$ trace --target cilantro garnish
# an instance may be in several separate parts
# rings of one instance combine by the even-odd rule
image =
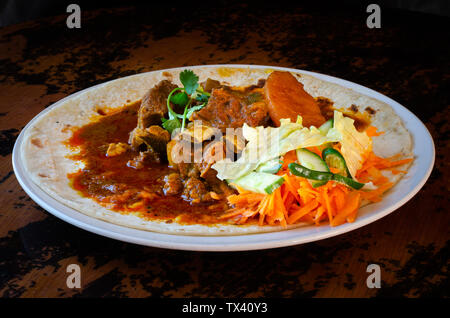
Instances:
[[[198,101],[203,102],[207,102],[209,100],[210,94],[210,93],[204,91],[202,87],[200,85],[198,90],[197,88],[195,99]]]
[[[181,125],[178,119],[174,118],[170,119],[162,118],[162,127],[168,131],[170,133],[172,133],[175,129],[180,128],[181,128]]]
[[[198,82],[200,78],[191,70],[185,70],[180,73],[179,77],[183,87],[178,87],[171,91],[167,99],[167,104],[169,119],[162,118],[162,127],[171,133],[176,129],[180,127],[183,131],[186,124],[186,120],[190,118],[194,112],[199,110],[205,106],[210,96],[209,92],[205,92]],[[171,107],[170,103],[182,106],[185,106],[183,114],[176,113]],[[191,106],[195,101],[203,103],[202,104]],[[183,120],[181,123],[179,119]]]
[[[198,83],[199,77],[191,70],[185,70],[181,72],[179,76],[180,80],[184,87],[185,91],[188,95],[192,95],[195,92],[199,85]]]
[[[194,112],[199,110],[203,108],[206,104],[207,103],[202,103],[204,104],[197,105],[190,108],[186,115],[186,118],[190,118]]]
[[[172,96],[170,100],[173,103],[179,105],[185,105],[188,103],[189,99],[188,95],[186,93],[182,92],[180,93],[178,93]]]

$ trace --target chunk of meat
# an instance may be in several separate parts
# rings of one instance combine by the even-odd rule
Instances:
[[[185,179],[191,177],[199,177],[200,175],[200,169],[199,165],[192,162],[180,162],[182,163],[178,163],[177,168],[181,176]]]
[[[226,157],[231,159],[234,160],[232,161],[237,160],[237,156],[241,154],[244,149],[246,145],[245,139],[243,135],[243,130],[241,129],[235,129],[232,134],[229,133],[222,136],[221,140],[225,145],[225,149]]]
[[[203,202],[208,202],[214,200],[211,196],[210,192],[204,182],[199,179],[195,177],[190,177],[184,181],[184,187],[182,195],[185,200],[191,201],[191,203],[195,204]]]
[[[147,92],[142,99],[138,114],[138,121],[137,126],[130,134],[129,143],[133,149],[141,152],[140,155],[129,162],[129,166],[137,168],[141,168],[144,161],[153,162],[160,162],[166,160],[166,146],[170,139],[170,134],[165,130],[159,126],[163,117],[167,115],[168,111],[167,106],[167,99],[170,92],[178,86],[167,80],[163,80],[156,85]]]
[[[203,178],[205,174],[217,160],[222,160],[225,156],[226,146],[224,141],[211,141],[204,144],[202,148],[199,147],[200,152],[196,157],[195,153],[191,153],[190,156],[186,156],[186,158],[179,158],[184,159],[178,161],[172,165],[180,174],[182,178],[191,177],[199,177]],[[173,139],[170,143],[171,144],[175,143],[174,147],[177,147],[180,142],[183,141]],[[192,149],[194,145],[189,146],[186,148]],[[173,159],[173,154],[168,156]]]
[[[225,182],[220,180],[216,177],[217,172],[211,168],[212,164],[218,159],[217,155],[225,151],[226,148],[225,141],[208,141],[204,143],[200,160],[194,158],[193,153],[185,162],[184,160],[171,165],[178,172],[165,177],[165,184],[164,188],[171,193],[176,190],[179,191],[179,180],[183,180],[182,191],[182,195],[184,199],[194,204],[224,198],[234,192]],[[187,142],[190,140],[172,139],[168,146],[176,147],[178,143]],[[168,156],[170,161],[173,154]],[[193,147],[187,147],[190,149]]]
[[[132,148],[139,151],[139,155],[128,162],[128,166],[138,169],[142,168],[145,162],[149,163],[154,162],[158,163],[167,160],[166,146],[170,139],[170,136],[168,132],[159,126],[151,126],[145,129],[135,128],[130,135],[129,142]]]
[[[210,78],[209,77],[206,81],[201,84],[201,87],[202,85],[204,91],[211,93],[213,89],[219,88],[222,86],[220,82],[216,80],[214,80]]]
[[[246,92],[236,91],[226,87],[217,89],[213,89],[207,105],[203,108],[192,115],[192,120],[201,120],[202,124],[218,128],[223,132],[228,128],[237,128],[242,127],[244,123],[252,127],[254,127],[267,124],[269,119],[267,106],[263,98],[254,100],[255,94],[251,98],[247,98],[256,92]]]
[[[159,163],[162,161],[161,160],[157,153],[152,150],[148,150],[146,151],[142,151],[135,157],[127,162],[127,166],[136,169],[142,169],[145,165],[147,163]]]
[[[230,195],[235,194],[235,191],[227,185],[227,183],[217,178],[217,173],[218,172],[213,169],[205,169],[203,166],[201,172],[201,177],[204,183],[208,185],[208,188],[212,190],[218,197],[223,198],[224,198]]]
[[[164,184],[163,191],[165,195],[175,195],[181,193],[183,189],[183,183],[181,178],[179,174],[177,173],[172,173],[170,174],[165,176],[164,179]]]
[[[167,145],[167,156],[170,167],[177,169],[177,164],[183,162],[188,162],[199,161],[205,151],[203,147],[209,142],[221,138],[222,133],[219,129],[202,125],[194,125],[191,122],[184,131],[175,135]]]
[[[301,115],[303,119],[303,124],[306,128],[312,125],[318,127],[325,122],[325,118],[322,115],[319,107],[314,98],[305,91],[302,84],[289,72],[273,71],[269,76],[265,84],[264,89],[269,113],[272,120],[277,126],[280,126],[280,119],[287,118],[291,119],[291,121],[296,121],[298,115]]]
[[[201,178],[200,173],[203,168],[201,163],[199,164],[184,164],[179,166],[180,170],[179,173],[174,172],[165,176],[163,180],[164,182],[163,191],[165,195],[176,195],[181,193],[184,200],[188,201],[192,204],[196,204],[220,199],[234,193],[233,189],[229,188],[226,183],[216,178],[216,172],[211,169],[205,171],[206,175]]]
[[[154,125],[144,129],[136,128],[132,131],[130,135],[129,142],[134,150],[145,150],[151,148],[155,151],[161,155],[166,153],[166,146],[170,139],[170,134],[160,126]]]
[[[106,154],[108,157],[112,157],[117,156],[129,150],[131,146],[125,143],[120,142],[118,143],[110,143],[106,152]]]
[[[137,127],[143,129],[148,127],[152,125],[157,125],[161,124],[161,118],[165,117],[168,113],[167,104],[167,99],[170,92],[178,86],[167,80],[163,80],[152,88],[143,96],[138,114],[138,123]]]

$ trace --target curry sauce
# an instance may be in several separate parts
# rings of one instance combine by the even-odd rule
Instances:
[[[67,145],[79,150],[78,154],[71,155],[70,158],[82,162],[85,166],[77,172],[68,175],[72,187],[78,191],[84,196],[93,199],[105,207],[124,214],[137,212],[143,218],[149,220],[165,220],[169,222],[176,218],[177,223],[194,224],[201,224],[224,223],[218,217],[228,208],[225,200],[218,200],[213,203],[203,203],[192,205],[179,196],[168,196],[164,194],[163,189],[164,184],[163,177],[175,171],[165,163],[146,163],[143,168],[137,169],[127,166],[127,162],[138,155],[137,151],[130,149],[116,156],[108,157],[107,152],[109,143],[128,142],[129,134],[137,124],[140,101],[123,107],[118,110],[100,117],[95,121],[74,130],[72,137],[68,140]]]

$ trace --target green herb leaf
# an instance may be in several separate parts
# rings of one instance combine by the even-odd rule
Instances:
[[[170,101],[175,104],[180,105],[185,105],[187,104],[189,99],[188,95],[184,92],[181,92],[174,95],[172,95]]]
[[[194,106],[189,109],[186,114],[186,118],[189,119],[195,111],[197,111],[203,108],[206,104],[207,103],[202,103],[204,104]]]
[[[195,98],[196,100],[204,103],[208,101],[209,100],[209,96],[205,94],[202,93],[202,94],[197,95]]]
[[[195,99],[200,102],[204,103],[208,102],[210,95],[210,93],[206,92],[201,85],[196,89],[196,92],[190,97]]]
[[[170,92],[167,100],[167,104],[169,119],[163,118],[162,121],[162,127],[171,133],[176,129],[180,127],[183,132],[187,120],[191,117],[194,112],[199,110],[205,106],[209,98],[210,94],[204,91],[202,87],[200,87],[198,82],[199,78],[192,70],[185,70],[180,73],[180,80],[184,87],[183,88],[179,87],[174,89]],[[171,107],[170,103],[185,106],[184,111],[182,115],[175,112]],[[190,107],[191,103],[196,100],[203,103],[200,105]]]
[[[167,130],[171,135],[173,131],[178,128],[181,128],[181,124],[179,120],[175,118],[171,119],[162,118],[162,127]]]
[[[188,95],[192,95],[196,90],[198,88],[199,84],[198,82],[199,78],[192,70],[185,70],[181,72],[179,76],[180,80],[183,85],[185,90]]]
[[[182,88],[175,88],[170,92],[168,97],[167,100],[167,105],[169,117],[169,119],[173,119],[177,117],[179,115],[171,108],[170,103],[170,102],[172,99],[173,94],[177,91],[182,90],[184,89]]]

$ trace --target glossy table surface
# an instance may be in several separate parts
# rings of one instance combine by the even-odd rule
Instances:
[[[82,12],[81,29],[67,29],[65,15],[5,27],[0,30],[0,297],[150,297],[296,297],[449,296],[449,163],[449,147],[450,63],[449,18],[402,11],[383,10],[381,29],[368,29],[365,8],[275,7],[241,5],[237,3],[216,9],[197,7],[187,16],[184,9],[130,7]],[[138,246],[98,236],[65,223],[42,209],[25,194],[16,180],[12,169],[11,154],[15,139],[25,124],[46,107],[65,96],[96,84],[127,75],[178,66],[227,63],[274,65],[308,70],[343,78],[379,91],[406,106],[424,122],[432,135],[436,146],[436,163],[430,179],[419,193],[405,205],[385,218],[350,233],[308,244],[269,250],[219,253],[177,251]],[[68,264],[78,264],[81,269],[81,288],[69,289],[66,284]],[[381,288],[367,288],[368,264],[379,264],[381,269]]]

